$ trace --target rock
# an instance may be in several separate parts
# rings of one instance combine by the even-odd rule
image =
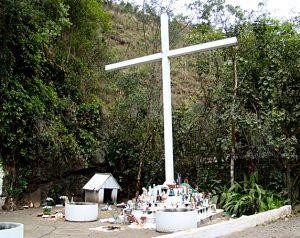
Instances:
[[[16,203],[17,206],[24,208],[24,206],[29,206],[32,201],[30,195],[30,193],[22,193],[22,196],[20,198],[16,199],[15,203]]]
[[[59,212],[61,213],[56,213],[54,216],[56,217],[54,218],[61,219],[64,217],[63,213]]]
[[[296,215],[296,213],[300,213],[300,204],[297,204],[293,207],[293,211]]]
[[[287,217],[283,220],[286,222],[289,220]]]
[[[0,195],[0,210],[2,210],[4,205],[5,205],[5,203],[6,197],[1,197]]]
[[[12,211],[16,210],[16,206],[13,198],[7,198],[5,202],[5,205],[4,206],[7,211]]]
[[[33,204],[34,207],[39,207],[41,203],[41,191],[39,187],[38,189],[30,194],[31,200]],[[35,206],[37,205],[39,204],[39,206]]]

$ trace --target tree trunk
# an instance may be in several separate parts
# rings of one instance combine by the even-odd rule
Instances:
[[[291,173],[291,167],[289,163],[287,163],[286,168],[287,185],[288,195],[289,204],[292,205],[293,200],[292,197],[292,188]]]
[[[196,178],[196,182],[197,180],[196,184],[199,188],[201,183],[200,181],[201,179],[201,167],[200,169],[201,165],[201,159],[200,155],[199,158],[197,155],[196,160],[196,168],[197,166],[196,170],[197,168],[196,172],[197,170]]]
[[[139,167],[138,172],[136,184],[135,194],[135,198],[138,199],[140,187],[141,185],[141,180],[142,170],[144,162],[144,151],[141,153]]]
[[[236,104],[237,85],[237,78],[236,59],[236,55],[234,55],[232,61],[233,59],[233,67],[234,75],[232,83],[233,91],[233,98],[231,112],[231,147],[230,166],[230,180],[232,186],[234,183],[234,165],[236,157],[235,145],[236,145],[235,126],[235,116],[234,116]]]

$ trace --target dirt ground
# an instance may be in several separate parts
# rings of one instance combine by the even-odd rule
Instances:
[[[242,232],[233,233],[233,234],[226,236],[222,236],[222,238],[300,238],[300,215],[298,212],[297,216],[293,215],[287,218],[284,218],[268,224],[250,228]]]
[[[99,221],[89,222],[68,222],[63,219],[47,218],[43,218],[36,216],[43,211],[41,208],[29,208],[29,209],[13,211],[13,212],[0,211],[0,222],[15,222],[24,224],[24,238],[65,238],[69,237],[76,238],[95,238],[99,237],[104,238],[120,237],[125,238],[138,238],[140,237],[145,238],[163,235],[163,233],[159,233],[152,229],[132,229],[124,227],[123,226],[124,230],[119,230],[108,232],[102,232],[89,229],[92,228],[98,228],[102,226],[112,226],[112,224],[106,223],[100,223]],[[108,218],[112,217],[112,215],[118,211],[114,210],[112,211],[99,211],[99,219]],[[51,210],[60,210],[63,208],[54,208]],[[116,226],[122,226],[120,225],[113,225]]]
[[[24,224],[25,234],[25,238],[65,238],[69,237],[80,238],[98,238],[96,237],[107,238],[115,237],[122,238],[145,238],[159,236],[165,234],[156,232],[154,229],[131,229],[126,227],[122,230],[120,230],[109,232],[90,230],[90,228],[97,228],[103,226],[111,226],[111,224],[100,223],[99,220],[94,222],[68,222],[63,219],[55,219],[47,218],[45,219],[37,216],[37,214],[41,213],[41,209],[35,208],[22,210],[11,212],[0,211],[0,222],[16,222]],[[222,238],[251,238],[255,237],[272,238],[281,238],[285,237],[296,238],[300,238],[300,213],[296,216],[292,216],[269,224],[248,229],[242,232],[235,233],[227,236],[222,236]],[[99,217],[100,219],[112,217],[112,215],[118,211],[114,210],[112,211],[99,211]],[[58,210],[62,208],[54,209],[52,210]]]

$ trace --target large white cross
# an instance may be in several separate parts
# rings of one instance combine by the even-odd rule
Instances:
[[[166,179],[165,184],[174,184],[174,176],[173,153],[172,119],[171,100],[171,92],[170,69],[170,58],[191,54],[191,53],[202,52],[228,46],[236,45],[237,41],[236,37],[229,38],[215,41],[172,50],[169,50],[169,36],[168,17],[165,13],[161,15],[161,50],[162,52],[117,63],[108,65],[105,66],[105,70],[110,71],[114,70],[151,62],[162,61],[162,69],[163,91],[163,106],[164,128],[164,141],[165,163],[165,177]]]

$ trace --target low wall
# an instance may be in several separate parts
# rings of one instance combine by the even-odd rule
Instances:
[[[186,238],[199,237],[212,238],[224,235],[228,235],[232,233],[242,231],[248,228],[255,227],[255,226],[271,222],[276,220],[282,217],[290,215],[292,210],[290,205],[288,205],[280,208],[249,216],[243,216],[239,218],[207,226],[203,227],[179,232],[158,237],[163,238],[168,238],[179,237]]]

